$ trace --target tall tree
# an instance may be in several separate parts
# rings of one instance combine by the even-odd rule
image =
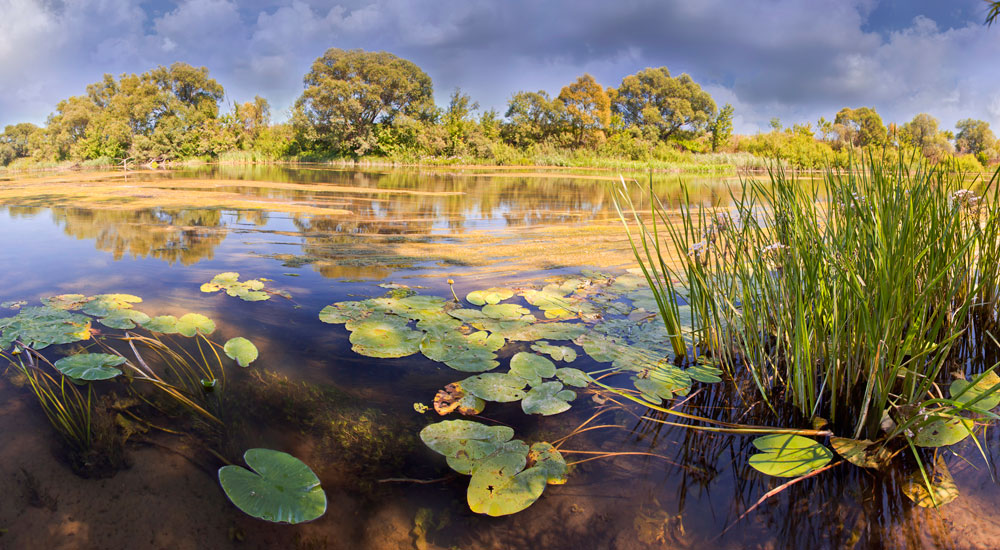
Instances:
[[[844,108],[837,113],[834,123],[841,126],[841,141],[858,146],[880,145],[886,142],[886,129],[879,115],[873,108],[861,107],[856,109]]]
[[[540,90],[536,92],[521,91],[514,94],[508,102],[508,108],[504,116],[508,122],[504,125],[503,132],[504,139],[518,146],[526,146],[544,141],[551,138],[561,132],[565,122],[566,107],[561,100],[551,98],[547,92]]]
[[[584,74],[571,84],[562,88],[558,98],[565,106],[567,121],[572,128],[575,136],[577,146],[582,146],[588,137],[593,137],[610,123],[611,113],[611,101],[609,95],[599,83],[589,74]]]
[[[938,120],[929,114],[922,113],[915,116],[911,121],[904,124],[900,132],[901,142],[907,143],[920,150],[925,157],[935,161],[940,160],[954,150],[945,133],[940,130]]]
[[[295,122],[312,140],[325,147],[362,154],[369,147],[376,123],[390,124],[399,113],[418,118],[427,118],[434,109],[431,78],[415,64],[386,52],[372,52],[331,48],[315,61],[304,78],[305,90],[295,104]]]
[[[961,152],[977,155],[981,155],[993,147],[997,139],[989,127],[989,123],[981,120],[969,119],[962,119],[955,125],[958,132],[955,136],[956,145]]]
[[[713,153],[723,146],[727,144],[733,132],[733,122],[732,124],[734,110],[731,104],[727,104],[720,110],[718,114],[712,122],[709,128],[712,134],[711,143]]]
[[[621,115],[626,125],[657,128],[661,139],[668,139],[680,130],[685,129],[698,133],[704,132],[715,115],[716,105],[710,95],[706,92],[686,74],[672,78],[667,67],[645,69],[636,74],[625,77],[620,87],[612,94],[614,98],[613,109]]]

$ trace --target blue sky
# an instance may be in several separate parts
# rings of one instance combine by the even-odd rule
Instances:
[[[874,106],[886,121],[906,122],[919,112],[932,113],[948,128],[961,118],[985,119],[1000,131],[1000,26],[984,27],[985,3],[981,0],[621,0],[615,2],[582,0],[342,0],[190,0],[179,2],[118,0],[0,0],[0,126],[19,121],[42,123],[60,99],[80,93],[105,73],[141,72],[176,60],[206,66],[227,91],[227,102],[245,101],[258,94],[268,98],[279,121],[302,90],[302,77],[312,61],[330,47],[384,50],[414,61],[432,77],[438,103],[443,105],[456,85],[485,107],[504,111],[507,99],[518,90],[546,90],[552,94],[587,71],[606,86],[617,86],[623,77],[649,66],[667,66],[673,74],[688,73],[721,103],[731,102],[736,108],[736,130],[745,134],[767,129],[771,116],[787,124],[832,117],[842,107]]]

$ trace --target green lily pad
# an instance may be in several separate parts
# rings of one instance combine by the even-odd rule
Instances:
[[[429,333],[423,336],[419,346],[420,351],[427,357],[432,360],[444,363],[450,367],[463,372],[484,372],[492,369],[499,365],[494,350],[503,346],[503,339],[492,337],[484,333],[476,333],[466,336],[456,332],[450,332],[442,335]]]
[[[1000,405],[1000,377],[992,371],[984,375],[974,386],[969,380],[955,380],[950,387],[950,394],[954,400],[964,404],[968,403],[981,396],[986,395],[974,403],[973,408],[988,411]]]
[[[549,344],[547,341],[540,341],[532,344],[531,349],[536,352],[548,355],[555,361],[573,362],[577,358],[577,354],[574,349],[566,346],[557,346]]]
[[[107,327],[126,330],[135,328],[138,325],[142,325],[150,321],[150,317],[146,314],[140,311],[133,309],[122,309],[113,312],[102,318],[98,319],[99,322]]]
[[[215,275],[210,282],[202,284],[200,288],[201,292],[210,293],[225,290],[229,296],[238,297],[245,301],[261,301],[270,299],[270,293],[263,291],[265,284],[263,279],[253,279],[245,281],[239,281],[239,274],[235,272],[226,272]],[[291,298],[290,294],[284,291],[274,292],[287,298]]]
[[[54,366],[63,374],[71,378],[88,381],[107,380],[122,374],[121,369],[113,368],[126,362],[125,358],[117,355],[98,353],[81,353],[83,354],[72,355],[55,361]]]
[[[246,338],[240,337],[234,337],[226,342],[223,349],[226,355],[232,359],[236,360],[241,367],[246,367],[258,358],[258,351],[254,344]]]
[[[975,425],[972,420],[960,417],[935,417],[932,421],[919,427],[913,440],[914,444],[920,447],[940,447],[952,445],[961,441],[972,434]]]
[[[558,379],[566,385],[583,388],[588,386],[592,378],[586,373],[578,369],[566,367],[557,369],[555,375]]]
[[[370,320],[362,323],[351,332],[350,339],[354,351],[365,356],[381,358],[397,358],[411,355],[419,351],[421,340],[425,337],[422,332],[413,330],[407,327],[404,322],[393,322],[386,320]]]
[[[928,472],[928,481],[930,481],[930,492],[923,476],[918,469],[906,478],[901,487],[902,492],[919,506],[927,508],[940,506],[948,503],[956,499],[960,493],[947,466],[940,456],[936,458],[933,472]]]
[[[485,373],[465,379],[460,383],[467,392],[487,401],[498,402],[509,402],[518,401],[524,398],[526,394],[523,390],[527,384],[523,379],[509,374],[491,373]]]
[[[687,368],[684,372],[692,379],[704,383],[714,383],[721,382],[721,378],[722,370],[710,365],[704,364],[697,364]]]
[[[433,408],[439,415],[443,416],[456,411],[460,414],[468,416],[480,414],[485,409],[485,401],[471,394],[466,392],[459,382],[447,384],[442,390],[438,391],[433,400]]]
[[[511,357],[509,374],[516,376],[525,380],[532,386],[540,385],[543,378],[549,378],[555,375],[556,371],[555,365],[548,359],[542,356],[526,352],[520,352]]]
[[[148,322],[143,324],[143,328],[152,332],[166,334],[176,334],[178,331],[177,327],[178,319],[172,315],[163,315],[154,317]]]
[[[514,435],[513,429],[506,426],[489,426],[476,422],[464,420],[448,420],[425,426],[420,433],[421,440],[431,449],[443,455],[448,458],[478,460],[492,454],[504,444],[512,439]]]
[[[543,492],[548,480],[548,472],[546,468],[536,467],[525,469],[527,459],[526,452],[513,451],[497,453],[477,462],[471,471],[472,475],[467,493],[467,500],[472,511],[493,516],[509,515],[525,509],[537,500]]]
[[[491,288],[484,290],[471,292],[466,296],[466,300],[475,305],[480,306],[488,304],[497,304],[502,301],[513,297],[514,293],[512,290],[504,288]]]
[[[269,449],[249,449],[243,456],[250,470],[234,465],[223,466],[218,473],[220,483],[228,498],[243,512],[253,517],[273,522],[295,524],[311,521],[325,514],[327,503],[326,496],[320,485],[320,480],[306,464],[289,454]]]
[[[558,485],[565,484],[567,480],[568,468],[564,458],[561,454],[554,446],[547,442],[540,442],[532,445],[527,456],[527,466],[541,468],[545,473],[548,485]]]
[[[61,295],[42,298],[42,304],[59,309],[72,311],[80,309],[91,299],[81,294],[65,294]]]
[[[563,389],[563,384],[559,382],[545,382],[532,388],[521,401],[523,411],[528,414],[539,414],[545,416],[558,414],[571,408],[569,402],[576,398],[575,392]]]
[[[809,473],[826,465],[832,458],[832,452],[822,445],[813,440],[801,436],[782,434],[774,434],[757,438],[752,442],[761,452],[750,457],[749,462],[752,467],[764,474],[779,477],[798,477]]]
[[[482,313],[487,317],[498,320],[505,320],[509,321],[518,320],[523,316],[531,312],[528,309],[516,304],[489,304],[482,307]]]
[[[195,313],[189,313],[184,315],[176,322],[175,327],[177,333],[187,337],[193,337],[197,332],[208,336],[214,332],[216,327],[214,322],[204,315]]]
[[[556,341],[563,340],[572,340],[579,337],[588,331],[586,325],[558,322],[534,324],[507,335],[508,339],[514,341],[521,341],[552,340]]]
[[[16,340],[20,340],[26,345],[39,350],[54,344],[64,344],[89,339],[91,335],[89,317],[48,306],[39,307],[23,307],[15,317],[0,318],[0,350],[8,348]]]
[[[82,312],[99,317],[105,317],[120,310],[133,308],[132,304],[142,302],[141,298],[137,296],[126,294],[103,294],[93,296],[82,306]]]

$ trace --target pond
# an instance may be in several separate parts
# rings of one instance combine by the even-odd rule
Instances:
[[[100,402],[118,439],[128,436],[123,455],[107,467],[83,468],[66,448],[17,368],[0,375],[0,548],[465,548],[993,548],[1000,532],[990,513],[1000,505],[993,464],[986,465],[968,440],[946,457],[962,497],[939,510],[915,507],[899,490],[903,477],[842,468],[790,485],[741,518],[766,493],[788,480],[764,476],[749,466],[753,438],[705,433],[655,422],[662,414],[627,401],[619,405],[597,386],[578,387],[561,414],[526,414],[527,404],[489,401],[478,415],[439,417],[431,407],[439,389],[477,374],[410,349],[399,357],[372,357],[350,315],[325,323],[319,313],[332,304],[379,297],[434,296],[462,301],[468,325],[498,326],[530,311],[548,328],[566,320],[591,331],[595,319],[626,319],[643,297],[635,260],[608,190],[618,174],[588,171],[453,168],[344,170],[320,166],[208,166],[180,170],[119,173],[61,173],[0,181],[0,232],[4,237],[0,317],[14,317],[48,296],[122,294],[142,297],[134,306],[150,316],[201,314],[213,320],[212,340],[221,343],[242,335],[253,342],[260,355],[245,369],[227,361],[218,391],[201,394],[221,422],[159,402],[140,402],[122,381]],[[525,443],[554,442],[570,467],[565,484],[551,484],[526,510],[496,518],[472,512],[466,498],[470,477],[456,473],[419,436],[427,425],[454,418],[510,428]],[[243,451],[254,448],[278,449],[300,459],[316,473],[327,498],[326,514],[306,524],[280,525],[252,518],[234,507],[219,484],[217,470],[225,463],[243,466]],[[749,388],[727,382],[706,384],[665,404],[690,413],[737,422],[757,406]],[[735,178],[658,174],[652,189],[668,208],[685,200],[709,206],[728,205]],[[542,351],[535,337],[509,337],[489,353],[466,349],[449,360],[460,364],[484,354],[505,372],[514,356]],[[608,369],[573,338],[548,338],[560,346],[558,366],[592,372]],[[536,293],[561,285],[579,308],[565,317]],[[491,288],[510,289],[510,294],[470,305],[468,293]],[[483,319],[475,306],[495,301],[513,305],[496,318]],[[89,340],[120,336],[125,331],[94,322]],[[70,343],[42,351],[53,362],[82,344]],[[992,458],[1000,444],[995,429],[985,431],[985,453]],[[201,341],[176,337],[177,350],[197,355]],[[601,381],[629,385],[629,377],[619,373]],[[228,293],[234,282],[261,281]]]

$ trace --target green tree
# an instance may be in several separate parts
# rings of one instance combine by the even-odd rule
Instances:
[[[508,121],[501,132],[505,140],[517,146],[525,147],[552,138],[562,132],[565,125],[566,111],[565,106],[561,100],[552,98],[544,91],[534,92],[521,91],[514,94],[508,102],[508,108],[504,116]]]
[[[566,117],[575,137],[576,145],[581,147],[586,142],[595,143],[598,136],[602,134],[602,130],[610,124],[611,112],[611,101],[609,95],[599,83],[589,74],[585,74],[567,86],[563,87],[558,97],[565,107]]]
[[[772,117],[769,121],[769,125],[772,130],[776,132],[781,131],[782,127],[782,123],[778,117]]]
[[[621,115],[626,125],[657,128],[660,139],[667,140],[680,130],[685,129],[700,135],[706,130],[715,115],[716,105],[710,95],[706,92],[686,74],[672,78],[667,67],[645,69],[636,74],[625,77],[619,88],[609,93],[614,97],[613,110]]]
[[[12,125],[8,125],[4,128],[4,132],[0,134],[0,166],[4,166],[17,159],[31,156],[38,145],[38,137],[45,132],[36,125],[29,123],[20,123]]]
[[[402,114],[417,118],[428,118],[434,109],[431,78],[413,63],[386,52],[371,52],[331,48],[315,61],[304,79],[305,90],[295,104],[294,122],[309,140],[326,149],[362,154],[371,147],[376,124],[390,124],[397,115]]]
[[[457,86],[450,97],[449,104],[443,115],[443,122],[449,137],[449,148],[452,155],[464,153],[464,144],[477,125],[471,115],[479,108],[478,103],[473,101],[470,96],[461,92]]]
[[[881,145],[886,142],[887,134],[881,118],[873,108],[862,107],[856,109],[844,108],[837,113],[834,123],[839,126],[840,139],[842,143],[847,143],[862,147],[872,145]]]
[[[713,152],[717,151],[721,146],[725,146],[731,137],[733,132],[733,116],[734,110],[731,104],[727,103],[719,112],[712,122],[709,129],[712,135],[711,140],[711,146]]]
[[[962,119],[956,125],[957,133],[955,137],[957,148],[964,153],[970,153],[978,156],[992,148],[996,141],[996,137],[991,130],[988,123],[982,120],[968,119]]]
[[[919,150],[926,157],[934,161],[940,160],[953,152],[953,148],[946,134],[940,130],[938,120],[929,114],[923,113],[916,115],[910,122],[904,123],[899,133],[901,143],[910,145]]]

